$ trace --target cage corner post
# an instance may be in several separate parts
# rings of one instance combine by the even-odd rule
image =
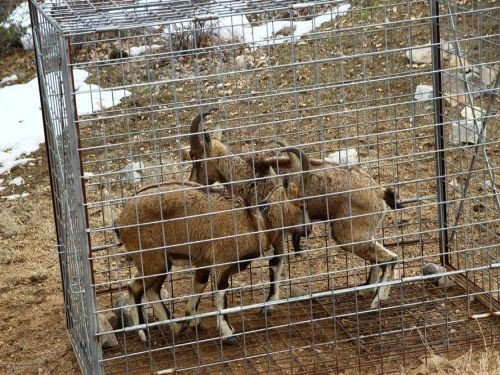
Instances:
[[[436,181],[438,212],[439,234],[439,243],[441,260],[441,264],[445,266],[449,264],[448,231],[446,199],[446,177],[445,154],[444,135],[443,112],[443,95],[441,75],[441,48],[439,4],[440,0],[430,0],[431,30],[431,50],[432,72],[433,99],[434,115],[434,125],[436,160]]]
[[[82,181],[83,169],[80,153],[80,139],[78,125],[78,116],[76,102],[76,95],[71,62],[69,37],[61,33],[59,41],[61,52],[61,71],[63,79],[64,97],[66,104],[69,141],[74,146],[70,150],[71,167],[73,172],[73,176],[75,207],[76,222],[78,223],[76,230],[77,240],[80,244],[81,256],[81,279],[84,296],[83,300],[85,312],[89,356],[87,363],[89,367],[85,369],[92,374],[100,374],[103,357],[102,349],[99,343],[97,306],[96,302],[94,284],[94,275],[91,254],[90,238],[87,231],[88,225],[88,216],[86,210],[86,202],[85,187]],[[84,364],[80,364],[82,369]]]

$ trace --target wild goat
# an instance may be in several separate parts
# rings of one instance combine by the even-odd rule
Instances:
[[[403,207],[397,203],[392,189],[380,187],[369,174],[357,166],[342,166],[336,163],[317,159],[309,159],[312,169],[310,173],[310,180],[305,195],[310,197],[306,202],[311,221],[330,221],[331,235],[344,251],[353,253],[365,260],[369,261],[371,265],[370,272],[365,285],[392,280],[396,263],[398,259],[397,255],[375,240],[376,230],[383,220],[387,206],[393,209],[397,209]],[[374,288],[364,289],[359,292],[359,296],[374,296],[370,308],[377,308],[382,300],[388,299],[390,286],[383,286],[378,291]],[[272,164],[277,168],[286,169],[297,162],[293,160],[296,156],[286,157],[265,158],[258,160],[265,165]],[[304,235],[300,233],[292,233],[293,244],[295,252],[300,252],[300,238]]]
[[[346,251],[351,252],[370,262],[371,268],[365,285],[392,280],[398,256],[375,240],[376,230],[384,218],[387,205],[393,209],[399,208],[392,189],[380,187],[367,172],[356,166],[344,166],[318,159],[311,159],[307,162],[316,169],[302,176],[311,175],[305,195],[312,197],[307,200],[308,210],[311,220],[331,220],[331,232],[334,239]],[[296,157],[280,158],[243,158],[233,155],[227,146],[218,139],[212,139],[201,127],[201,118],[207,115],[210,111],[194,119],[191,126],[189,157],[193,162],[193,166],[190,179],[204,184],[223,183],[231,193],[251,201],[263,196],[261,190],[265,185],[254,181],[258,176],[254,171],[273,170],[271,166],[285,170],[299,163]],[[359,296],[373,296],[370,308],[377,308],[381,300],[386,300],[389,295],[390,287],[386,286],[377,291],[374,287],[359,291]],[[292,232],[292,240],[295,252],[300,252],[300,240],[308,231]],[[228,180],[237,182],[228,184]],[[253,186],[257,186],[257,194]],[[384,271],[380,276],[380,268]],[[283,146],[288,144],[279,142]]]
[[[193,182],[168,182],[144,188],[126,203],[116,223],[118,238],[125,247],[137,268],[137,274],[129,285],[129,296],[131,303],[140,306],[142,297],[145,292],[159,320],[167,320],[172,316],[161,300],[160,291],[167,274],[173,265],[187,264],[196,268],[193,280],[193,294],[186,307],[186,316],[195,316],[201,295],[211,273],[216,287],[215,303],[219,311],[227,306],[225,291],[231,275],[245,269],[250,262],[272,246],[277,254],[283,253],[282,229],[289,233],[291,228],[299,232],[309,223],[308,215],[299,196],[293,195],[302,190],[293,184],[277,179],[275,184],[257,208],[248,208],[242,200],[219,190],[215,190]],[[226,315],[218,315],[217,326],[224,343],[233,343],[237,340]],[[271,281],[268,301],[278,300],[280,270],[274,268],[271,272]],[[307,171],[307,158],[296,149],[290,148],[284,150],[291,159],[293,154],[306,160],[304,171]],[[134,324],[144,324],[144,316],[137,307],[133,313]],[[174,324],[174,332],[178,333],[185,329],[186,325]],[[200,323],[199,319],[192,319],[188,326],[195,327]],[[141,338],[144,342],[147,338],[144,331],[139,331]],[[292,169],[298,172],[303,168],[295,169],[293,162]],[[280,256],[274,263],[279,263]],[[307,187],[307,176],[304,182]]]

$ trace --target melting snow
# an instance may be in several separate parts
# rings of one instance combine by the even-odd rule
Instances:
[[[24,184],[24,180],[21,176],[17,177],[13,179],[9,182],[9,185],[13,185],[20,186]]]
[[[21,158],[21,156],[30,154],[38,149],[40,144],[44,142],[44,136],[37,77],[28,83],[8,86],[0,89],[0,113],[2,113],[2,121],[0,121],[0,163],[0,174],[7,172],[15,166],[28,163],[34,159],[30,158]],[[87,71],[75,69],[74,76],[76,95],[76,101],[79,115],[89,114],[118,104],[122,98],[130,95],[129,91],[103,89],[96,85],[84,83],[88,76]],[[54,72],[48,74],[60,74]]]

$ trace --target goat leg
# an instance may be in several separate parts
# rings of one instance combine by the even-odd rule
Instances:
[[[267,302],[279,300],[280,296],[280,285],[281,273],[283,269],[283,258],[280,253],[276,255],[269,260],[269,295],[267,298]],[[274,305],[269,305],[264,307],[260,310],[260,314],[262,317],[271,316],[274,309]]]
[[[301,233],[296,232],[292,234],[292,241],[294,252],[295,252],[295,256],[301,256],[301,238],[303,237]]]
[[[216,307],[219,312],[223,309],[227,308],[227,301],[226,290],[229,285],[229,278],[232,273],[230,269],[226,269],[224,272],[218,273],[218,280],[216,285],[217,289],[215,293],[215,303]],[[230,325],[227,314],[221,314],[217,315],[217,326],[220,333],[221,337],[223,343],[232,345],[237,343],[238,341],[237,337],[234,334],[234,328]]]
[[[193,294],[190,298],[187,305],[186,304],[185,316],[191,316],[196,315],[201,296],[207,284],[210,273],[210,269],[200,269],[195,271],[195,275],[193,277]],[[203,329],[202,322],[200,318],[193,318],[189,323],[189,327],[194,330],[199,329]]]

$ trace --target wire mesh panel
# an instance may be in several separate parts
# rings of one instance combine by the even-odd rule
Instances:
[[[393,372],[432,352],[450,352],[483,342],[493,345],[498,336],[499,273],[498,140],[498,5],[493,2],[366,1],[362,2],[322,1],[121,1],[92,0],[33,2],[31,7],[52,184],[68,325],[74,348],[82,368],[88,372],[118,373],[171,372],[274,372],[299,373],[356,371]]]

